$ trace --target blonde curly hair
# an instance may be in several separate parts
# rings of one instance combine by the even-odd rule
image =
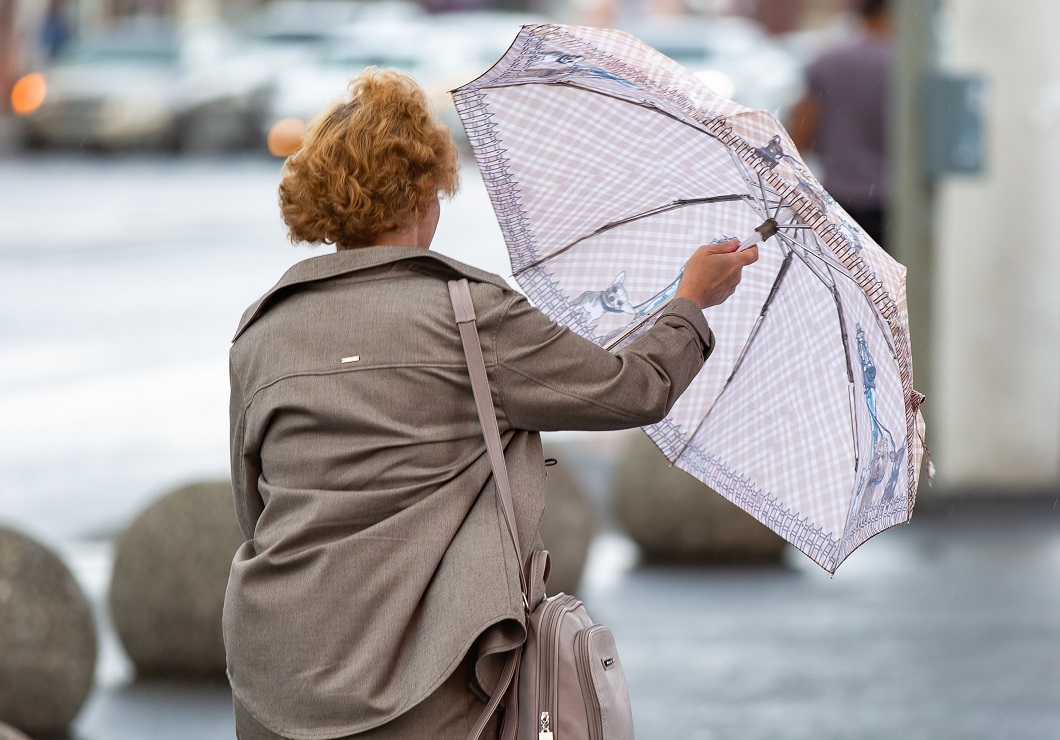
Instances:
[[[372,245],[376,237],[407,225],[424,213],[439,195],[454,196],[458,186],[457,152],[447,127],[436,118],[423,91],[411,76],[395,71],[369,68],[349,82],[349,100],[335,104],[311,123],[299,149],[286,160],[279,189],[280,209],[292,242],[327,243],[345,249]]]

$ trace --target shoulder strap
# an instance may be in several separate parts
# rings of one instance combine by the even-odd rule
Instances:
[[[530,593],[524,570],[525,565],[519,540],[506,464],[482,350],[477,330],[476,317],[467,279],[448,281],[449,289],[468,367],[474,396],[503,513],[516,553],[524,607],[529,612]],[[477,740],[511,685],[517,671],[521,651],[516,649],[508,659],[488,704],[469,733],[468,740]],[[514,727],[514,722],[506,722],[506,729]],[[508,706],[509,712],[515,712],[514,707]]]
[[[504,517],[513,542],[519,565],[520,583],[524,599],[524,604],[528,609],[530,596],[524,572],[525,562],[519,540],[509,480],[492,397],[477,329],[476,318],[467,279],[448,281],[451,297],[468,367],[478,414],[483,428],[484,436]]]

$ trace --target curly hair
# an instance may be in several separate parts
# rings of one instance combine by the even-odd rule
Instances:
[[[369,68],[349,83],[350,98],[331,107],[311,122],[300,148],[286,160],[279,189],[279,205],[292,242],[336,244],[340,250],[371,245],[376,237],[399,228],[423,214],[440,193],[452,197],[458,188],[458,169],[456,149],[447,127],[433,115],[426,95],[411,76],[394,71]]]

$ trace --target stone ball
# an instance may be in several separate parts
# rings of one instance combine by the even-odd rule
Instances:
[[[197,482],[166,494],[140,514],[123,533],[118,542],[109,596],[110,616],[123,645],[141,677],[224,679],[226,666],[221,621],[225,592],[232,559],[243,540],[236,518],[230,482]]]
[[[595,507],[572,472],[564,455],[564,461],[547,468],[546,487],[546,500],[540,527],[540,532],[545,548],[550,552],[551,572],[546,590],[549,595],[561,592],[576,594],[588,556],[589,548],[595,532]]]
[[[616,517],[626,532],[639,546],[646,561],[659,563],[769,563],[781,560],[786,543],[781,537],[684,471],[672,466],[645,433],[630,437],[616,467],[612,487]]]
[[[91,607],[76,579],[57,555],[43,545],[18,532],[0,527],[0,721],[35,736],[61,733],[68,727],[82,706],[92,685],[97,657],[97,633]],[[22,738],[22,735],[0,723],[0,738]]]

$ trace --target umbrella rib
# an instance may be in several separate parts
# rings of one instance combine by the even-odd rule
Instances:
[[[816,256],[824,262],[827,273],[823,274],[800,254],[797,255],[806,267],[836,296],[837,290],[834,278],[836,269],[841,274],[857,284],[853,277],[840,267],[834,266],[818,252],[807,249],[794,240],[778,231],[777,236],[793,244],[802,246],[806,255]],[[866,296],[871,311],[893,357],[896,356],[896,350],[892,343],[890,332],[879,312]],[[860,295],[864,295],[864,291],[858,286]],[[850,361],[847,357],[848,367]],[[838,306],[838,297],[836,301]]]
[[[857,284],[856,280],[852,276],[848,274],[843,266],[826,255],[822,252],[818,250],[808,248],[804,245],[800,245],[806,254],[814,257],[824,263],[827,267],[838,270],[841,274]],[[778,236],[793,241],[785,235],[778,233]],[[796,241],[791,243],[799,244]]]
[[[631,222],[687,206],[727,202],[751,200],[751,196],[739,194],[729,194],[717,196],[676,200],[668,204],[651,209],[638,214],[604,224],[589,234],[582,236],[549,254],[523,266],[513,271],[512,276],[516,276],[564,253],[580,243],[613,229]]]
[[[789,248],[781,265],[768,295],[762,306],[760,313],[726,381],[714,402],[691,434],[687,437],[681,450],[674,459],[675,463],[679,460],[706,422],[729,386],[743,361],[751,345],[757,336],[762,325],[767,312],[776,295],[783,280],[791,264],[791,259],[795,251]]]
[[[777,219],[781,210],[785,205],[785,201],[778,191],[771,188],[767,188],[761,174],[757,169],[752,172],[757,178],[759,191],[762,195],[761,202],[764,207],[760,214],[765,218]],[[744,161],[730,148],[729,153],[734,162],[737,166],[737,170],[742,172],[744,181],[753,189],[753,185],[746,173],[751,170]],[[777,197],[773,203],[768,198],[769,193]],[[775,205],[774,213],[769,217],[769,209]]]
[[[610,350],[646,323],[660,314],[665,309],[669,306],[670,300],[658,306],[640,319],[639,321],[623,330],[620,334],[604,344],[604,349]]]
[[[843,351],[848,381],[848,398],[853,396],[854,382],[854,377],[848,342],[848,337],[842,305],[839,296],[837,287],[833,284],[831,291],[836,308],[841,332]],[[856,430],[856,420],[853,409],[857,406],[851,405],[851,432],[852,448],[854,452],[854,469],[856,474],[859,461],[860,454]]]
[[[803,247],[803,251],[808,255],[815,256],[823,262],[828,270],[828,275],[834,281],[834,270],[838,270],[839,274],[843,275],[856,284],[855,279],[839,266],[832,263],[819,252],[805,248],[805,245],[801,245],[786,235],[777,231],[777,236],[793,244]],[[890,334],[890,331],[876,307],[869,301],[873,315],[891,353],[892,357],[896,356],[897,352]],[[834,284],[825,279],[823,275],[800,255],[803,262],[825,285],[830,287]],[[859,292],[864,293],[859,285]],[[778,228],[792,228],[782,226]]]
[[[848,335],[844,318],[843,310],[833,272],[826,262],[827,275],[831,281],[826,280],[810,262],[801,254],[797,254],[792,248],[790,254],[795,254],[826,287],[831,295],[836,308],[840,328],[845,366],[848,382],[848,398],[852,398],[854,383],[854,378],[848,343]],[[851,415],[851,437],[855,460],[854,464],[856,470],[859,458],[859,448],[856,430],[856,422]],[[799,244],[787,236],[778,232],[778,236],[794,244]],[[806,249],[802,244],[805,254],[815,254],[810,250]],[[851,399],[851,412],[853,415],[853,403]]]
[[[850,355],[849,340],[842,304],[837,285],[834,280],[834,273],[831,267],[826,267],[829,275],[832,279],[832,284],[828,286],[837,312],[848,384],[848,398],[853,398],[854,380],[853,366]],[[855,407],[852,402],[851,409],[851,432],[852,448],[854,452],[854,467],[856,472],[860,456],[856,428],[856,421],[853,410]]]
[[[854,378],[848,343],[848,336],[842,306],[837,287],[833,284],[830,289],[837,311],[842,337],[848,382],[852,384],[854,382]]]
[[[736,169],[748,189],[749,193],[753,193],[754,187],[754,183],[750,178],[747,173],[749,169],[746,164],[742,161],[732,149],[727,147],[726,150],[736,167]],[[753,194],[749,196],[752,207],[763,219],[769,218],[769,203],[766,197],[766,191],[761,185],[761,178],[760,174],[756,172],[760,185],[759,189],[762,195],[761,201],[755,198]]]
[[[789,247],[807,267],[826,287],[831,288],[834,284],[834,278],[829,274],[823,273],[820,268],[816,263],[812,263],[805,259],[805,255],[810,255],[815,253],[802,244],[796,241],[790,237],[778,231],[776,236],[789,243]]]
[[[762,217],[776,219],[779,215],[781,208],[786,205],[784,198],[775,189],[767,188],[760,171],[752,170],[758,181],[758,189],[762,196],[761,201],[763,208],[759,212]],[[753,190],[754,185],[747,173],[752,171],[742,159],[730,148],[728,151],[749,189]],[[777,197],[775,201],[770,201],[768,196],[771,194]],[[769,215],[770,208],[776,206],[772,216]]]
[[[756,172],[759,185],[759,190],[762,195],[762,202],[765,207],[766,213],[768,213],[769,203],[767,196],[766,188],[760,172]],[[778,202],[778,212],[779,210],[779,200]]]

